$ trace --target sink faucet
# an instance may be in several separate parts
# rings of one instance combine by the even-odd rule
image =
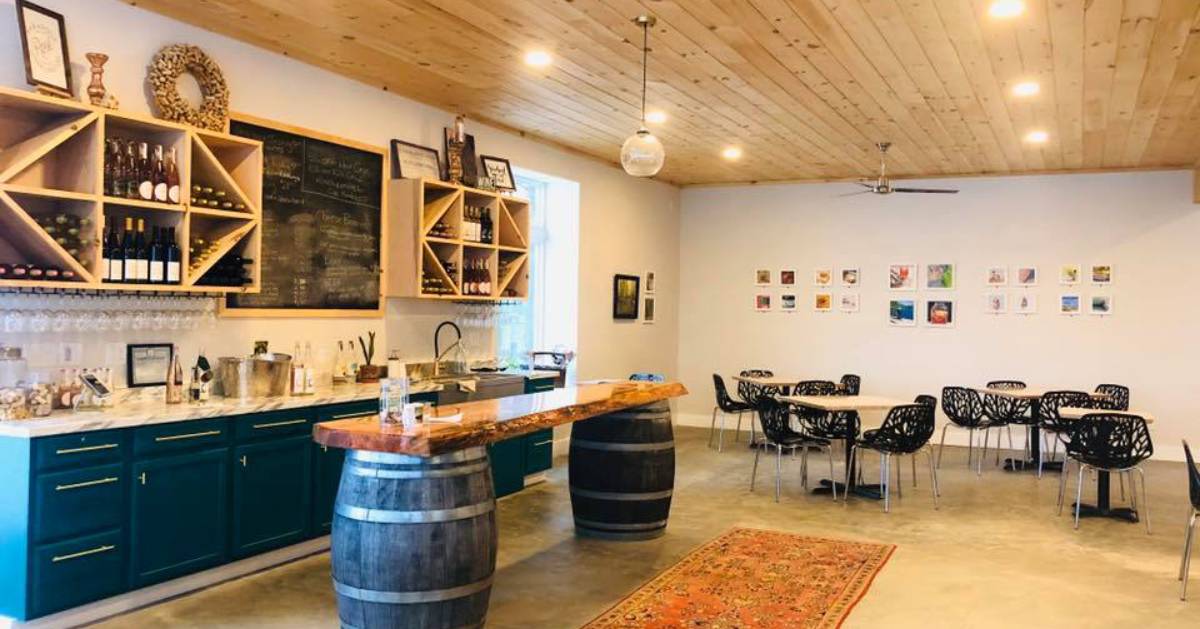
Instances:
[[[461,330],[456,324],[451,321],[444,321],[436,327],[434,338],[435,359],[434,362],[434,377],[440,376],[440,364],[444,355],[460,345],[462,338]],[[457,336],[456,341],[448,347],[444,352],[440,351],[440,344],[439,342],[440,334],[446,326],[452,327]]]

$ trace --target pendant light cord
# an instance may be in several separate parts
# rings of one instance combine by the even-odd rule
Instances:
[[[648,31],[649,25],[648,20],[642,22],[643,30],[643,66],[642,89],[641,114],[641,120],[643,129],[646,123],[646,103],[647,81],[648,47]]]

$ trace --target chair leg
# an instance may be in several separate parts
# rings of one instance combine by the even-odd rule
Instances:
[[[976,462],[977,472],[977,476],[982,476],[982,465],[986,456],[990,430],[986,429],[982,429],[983,437],[983,444],[981,452],[977,458]]]
[[[808,485],[808,462],[809,448],[806,446],[801,449],[801,489],[807,489]],[[792,453],[795,458],[795,449],[793,446]]]
[[[1083,478],[1086,465],[1081,462],[1080,461],[1077,488],[1077,499],[1075,505],[1075,513],[1074,528],[1078,531],[1082,498]]]
[[[917,487],[916,459],[915,452],[910,458],[911,464],[912,478],[913,488]]]
[[[751,434],[750,438],[750,442],[753,444],[757,442],[756,422],[758,421],[758,415],[757,411],[751,411],[750,422]]]
[[[711,448],[713,444],[713,440],[716,427],[716,414],[720,407],[714,407],[712,413],[712,418],[710,424],[710,432],[708,438],[707,447]]]
[[[750,487],[750,491],[753,492],[755,485],[757,469],[761,452],[761,448],[755,448],[755,454],[752,475]]]
[[[848,465],[844,471],[844,485],[843,502],[848,504],[848,490],[850,482],[850,473],[852,469],[857,469],[861,475],[861,467],[855,466],[858,448],[848,441],[846,447],[850,449],[848,459]]]
[[[835,482],[836,477],[834,471],[833,447],[832,442],[830,446],[827,450],[829,458],[830,476],[831,491],[834,501],[837,501],[836,480]]]
[[[776,447],[777,453],[776,469],[775,490],[775,500],[778,504],[780,498],[781,486],[781,482],[782,474],[781,476],[782,456],[782,447],[778,446]]]
[[[943,425],[940,443],[938,451],[937,460],[937,467],[941,468],[940,465],[942,458],[942,454],[944,450],[945,439],[946,435],[946,430],[950,427],[949,423]]]
[[[880,465],[881,477],[881,488],[884,493],[884,513],[890,513],[890,485],[889,454],[881,452],[881,461]]]
[[[903,483],[901,477],[902,464],[898,464],[896,467],[896,478],[897,490],[898,498],[902,498],[902,489]],[[890,455],[889,456],[889,468],[890,466]]]
[[[1060,479],[1057,505],[1058,509],[1057,513],[1061,517],[1065,500],[1066,482],[1070,462],[1070,458],[1063,461],[1063,466],[1060,471]]]
[[[928,458],[931,478],[931,488],[935,510],[939,509],[938,501],[939,491],[936,474],[936,468],[934,464],[934,456],[932,448],[927,448],[926,453]],[[913,456],[915,461],[916,453]]]
[[[723,437],[725,429],[726,419],[726,414],[722,412],[717,442],[717,448],[719,453],[723,452]],[[739,411],[738,415],[739,423],[740,425],[741,412]]]
[[[1124,479],[1123,475],[1118,475],[1119,481],[1120,496],[1121,500],[1125,500],[1125,488]],[[1132,477],[1130,480],[1131,484],[1133,483]],[[1131,487],[1131,493],[1133,490]]]
[[[1186,600],[1188,580],[1190,568],[1190,561],[1195,533],[1195,527],[1197,516],[1200,513],[1193,509],[1189,519],[1185,540],[1184,552],[1181,562],[1179,580],[1182,582],[1180,600]]]
[[[1011,426],[1009,426],[1007,431],[1009,451],[1015,458],[1016,453],[1012,436]],[[996,462],[999,464],[999,461]]]
[[[1151,521],[1148,495],[1146,487],[1145,471],[1140,466],[1135,468],[1139,475],[1141,480],[1141,494],[1142,508],[1144,511],[1144,517],[1146,524],[1147,535],[1152,534],[1151,527]],[[1131,473],[1130,478],[1130,487],[1131,495],[1134,491],[1134,480]],[[1139,518],[1143,515],[1139,510]]]
[[[969,437],[968,442],[968,452],[967,465],[968,469],[970,469],[972,461],[973,452],[975,443],[975,437],[977,430],[972,428],[968,428],[968,433]]]

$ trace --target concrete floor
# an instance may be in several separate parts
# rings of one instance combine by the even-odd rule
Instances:
[[[988,466],[980,479],[965,469],[965,449],[948,449],[940,474],[942,498],[940,511],[932,508],[927,471],[913,490],[906,462],[904,495],[886,515],[877,502],[853,498],[846,504],[800,490],[798,461],[786,461],[784,493],[778,505],[772,500],[772,465],[760,469],[758,490],[747,491],[753,454],[742,443],[719,454],[705,447],[706,430],[679,427],[676,492],[667,536],[650,542],[616,543],[574,538],[564,460],[557,461],[549,481],[499,502],[500,553],[487,626],[499,628],[578,628],[694,548],[732,526],[760,527],[821,536],[871,540],[896,544],[898,549],[843,626],[848,627],[1134,627],[1200,627],[1200,561],[1194,572],[1194,602],[1179,602],[1176,576],[1187,509],[1185,468],[1179,463],[1151,463],[1147,468],[1154,535],[1147,535],[1143,526],[1102,519],[1084,519],[1076,532],[1069,517],[1055,517],[1056,475],[1038,481],[1033,473],[1010,474]],[[273,628],[334,627],[337,619],[326,553],[106,621],[102,627],[218,627]],[[827,461],[815,457],[810,464],[814,482],[828,473]],[[868,459],[867,475],[877,474],[876,459]]]

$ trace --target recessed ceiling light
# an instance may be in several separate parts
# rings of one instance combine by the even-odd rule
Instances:
[[[1015,84],[1012,89],[1013,96],[1023,97],[1027,97],[1035,95],[1039,93],[1040,87],[1038,83],[1034,81],[1026,81]]]
[[[552,57],[548,52],[541,50],[534,50],[526,53],[524,60],[526,64],[532,67],[545,67],[550,65],[552,61]]]
[[[1025,9],[1025,5],[1023,0],[996,0],[988,7],[988,13],[990,17],[998,19],[1006,19],[1013,18],[1023,13]]]
[[[654,124],[661,124],[665,122],[667,118],[667,114],[660,110],[655,110],[646,113],[646,122]]]
[[[743,153],[741,147],[731,146],[724,149],[721,154],[724,159],[729,160],[737,160],[741,158]]]
[[[1048,134],[1046,131],[1038,130],[1027,133],[1024,139],[1029,143],[1045,143],[1048,139]]]

